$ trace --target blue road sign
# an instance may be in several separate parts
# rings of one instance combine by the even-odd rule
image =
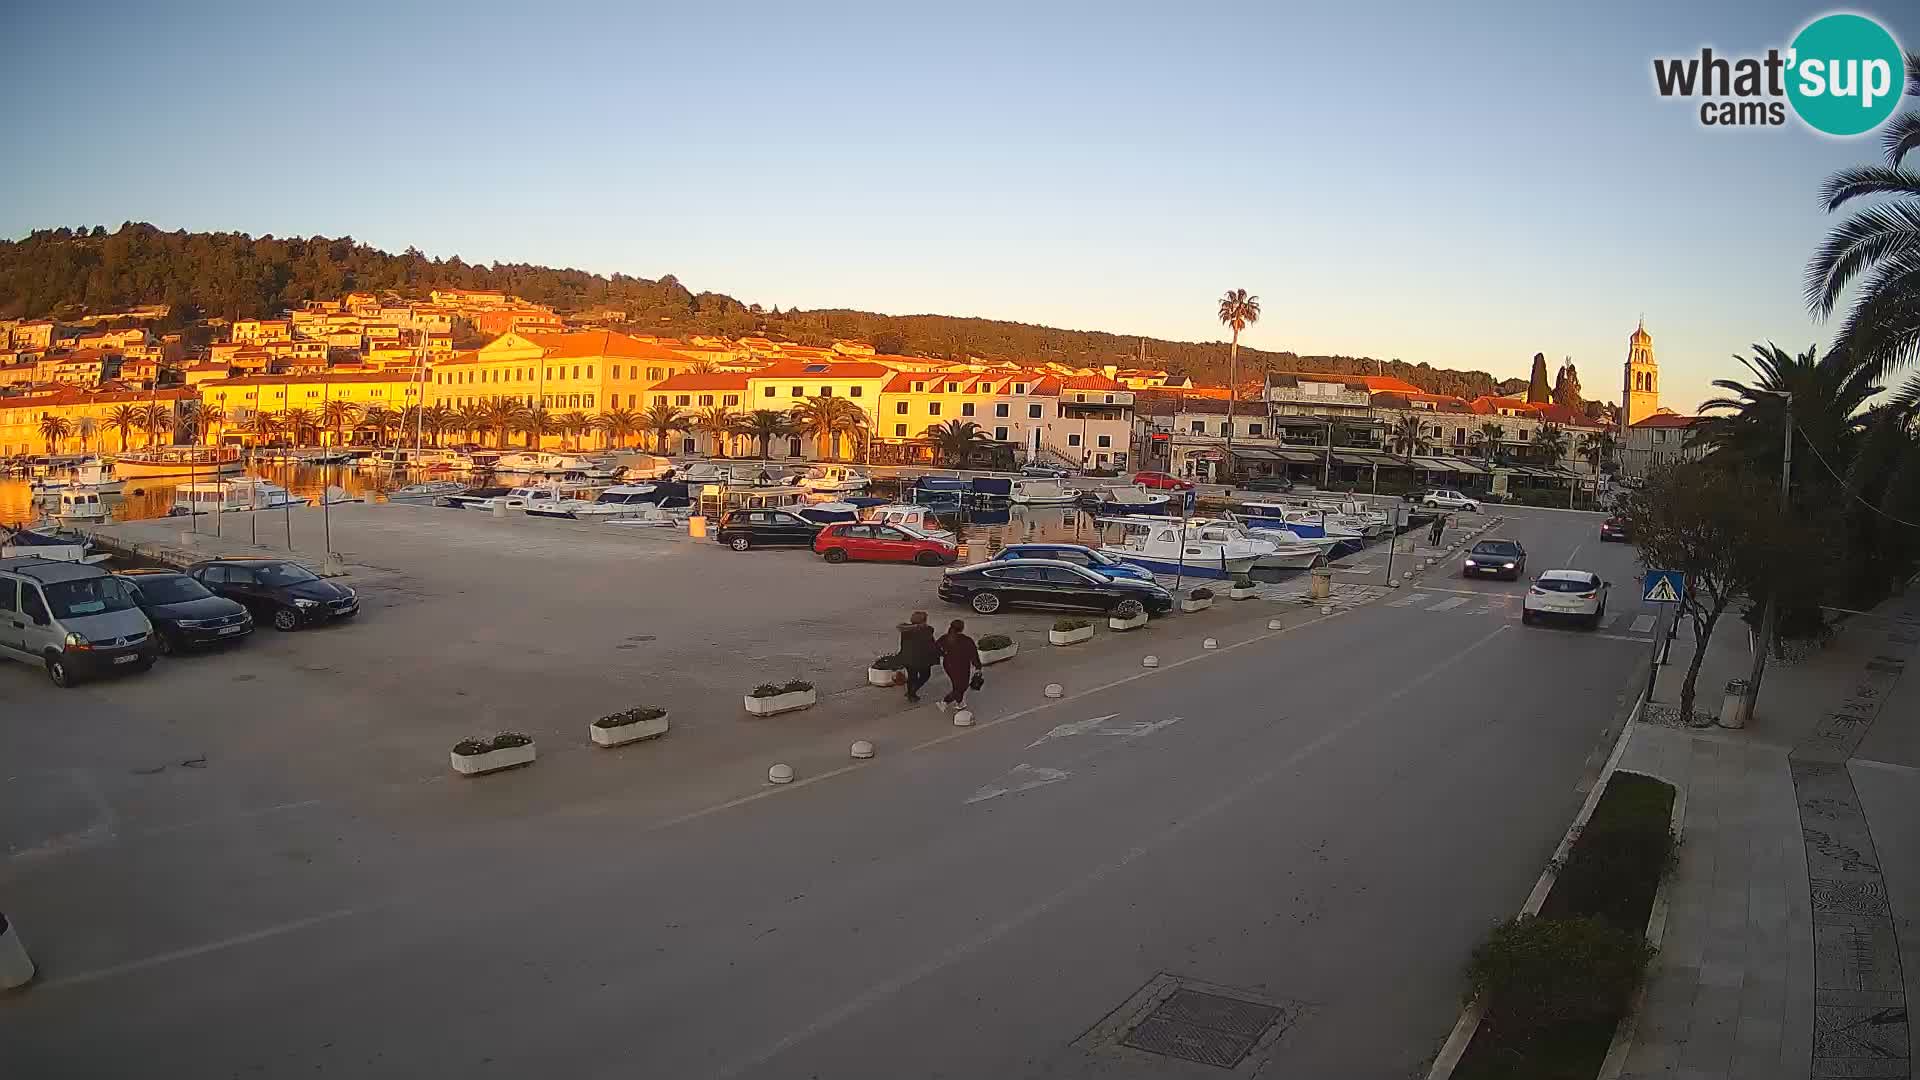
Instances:
[[[1685,576],[1683,572],[1671,570],[1649,570],[1645,576],[1643,586],[1643,600],[1647,602],[1664,603],[1680,603],[1685,595]]]

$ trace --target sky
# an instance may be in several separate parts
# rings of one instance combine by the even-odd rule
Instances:
[[[165,5],[14,2],[0,16],[6,169],[0,177],[0,237],[41,227],[147,221],[164,228],[351,237],[387,249],[662,277],[767,305],[969,315],[1186,340],[1223,340],[1216,300],[1231,287],[1259,295],[1264,315],[1242,338],[1258,349],[1384,357],[1524,378],[1534,352],[1577,362],[1587,396],[1616,399],[1628,337],[1643,314],[1661,365],[1663,404],[1688,412],[1756,341],[1802,350],[1832,336],[1801,301],[1801,271],[1831,219],[1815,199],[1826,173],[1878,157],[1875,138],[1831,139],[1803,127],[1703,128],[1695,105],[1656,96],[1652,57],[1765,52],[1832,7],[1768,3],[1198,5],[1080,4],[492,4]],[[1920,13],[1891,4],[1845,8],[1875,17],[1907,48],[1920,47]]]

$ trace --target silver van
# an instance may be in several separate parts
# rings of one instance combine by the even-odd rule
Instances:
[[[153,665],[159,647],[151,625],[136,603],[134,592],[125,581],[94,565],[26,557],[0,559],[0,657],[43,666],[54,685],[69,688],[79,680],[117,670],[145,671]]]

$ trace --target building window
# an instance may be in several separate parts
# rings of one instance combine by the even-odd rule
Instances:
[[[855,398],[861,397],[863,388],[856,385],[849,388],[849,396]]]
[[[573,378],[578,380],[581,376],[581,371],[580,366],[576,365],[573,368]]]
[[[1197,435],[1204,434],[1204,421],[1195,420],[1191,422],[1191,433]]]
[[[946,392],[951,393],[959,392],[959,383],[951,381],[946,383]]]
[[[895,424],[895,433],[896,437],[905,437],[907,433],[907,425],[903,424]]]
[[[772,386],[769,386],[764,389],[764,397],[771,398],[776,397],[776,388]]]
[[[1077,447],[1081,445],[1081,437],[1078,433],[1068,434],[1067,441],[1068,447]]]
[[[1014,393],[1017,395],[1024,395],[1027,391],[1027,384],[1021,383],[1016,383],[1014,386]]]
[[[594,368],[592,365],[588,365],[586,369],[586,377],[590,380],[594,378]]]
[[[616,380],[621,377],[621,365],[614,365],[612,369],[612,378]]]
[[[1248,426],[1248,432],[1250,437],[1261,437],[1263,433],[1263,425],[1259,423],[1250,423]],[[1109,445],[1103,442],[1099,445]]]
[[[1110,435],[1100,435],[1096,437],[1096,446],[1103,448],[1110,448],[1112,444]]]
[[[998,441],[1004,442],[1008,440],[1008,428],[1001,426],[994,429],[994,438]]]
[[[584,395],[584,406],[587,408],[595,408],[595,395],[591,393]]]
[[[967,402],[961,404],[961,415],[964,417],[971,417],[975,415],[975,403]]]
[[[906,415],[909,411],[909,403],[905,401],[896,402],[896,414],[901,415]]]
[[[831,386],[822,386],[818,396],[825,398],[829,398],[833,396],[833,391]]]
[[[723,405],[731,407],[739,405],[740,401],[739,395],[731,394],[723,396]]]
[[[681,394],[676,396],[675,401],[675,406],[686,406],[690,404],[690,395]]]
[[[924,381],[916,381],[911,384],[914,393],[924,393],[926,385]]]
[[[1038,419],[1042,417],[1042,406],[1039,404],[1030,404],[1028,414],[1030,419]]]
[[[661,368],[657,367],[650,367],[645,370],[647,371],[646,378],[653,380],[658,380],[663,377]]]
[[[636,408],[636,396],[631,394],[628,397],[628,408],[631,409]],[[617,396],[614,402],[617,408]]]
[[[804,397],[804,387],[796,385],[790,388],[790,396],[793,398],[800,398]]]
[[[713,405],[714,401],[714,395],[706,394],[699,396],[698,404],[704,407],[709,407]]]
[[[1008,403],[1003,402],[995,404],[995,416],[999,418],[1004,418],[1008,417],[1010,408]]]
[[[1106,394],[1105,397],[1105,403],[1110,404],[1114,402],[1114,398],[1112,394]]]
[[[654,399],[656,405],[665,405],[667,402],[667,397],[664,395],[656,395]]]
[[[928,416],[941,416],[941,404],[937,402],[930,402],[928,406]]]

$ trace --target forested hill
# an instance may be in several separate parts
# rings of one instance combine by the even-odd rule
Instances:
[[[993,320],[932,315],[892,316],[849,310],[763,310],[718,293],[693,293],[670,275],[657,280],[518,264],[479,264],[430,258],[415,249],[394,255],[345,238],[281,238],[230,233],[165,232],[147,224],[129,223],[110,233],[103,227],[40,230],[19,241],[0,241],[0,317],[68,317],[150,303],[172,304],[169,322],[179,327],[203,317],[254,317],[358,290],[419,295],[435,287],[501,290],[564,312],[609,308],[626,310],[633,329],[656,333],[766,336],[822,346],[837,338],[867,339],[886,350],[928,355],[1051,360],[1089,366],[1137,366],[1142,338]],[[1305,356],[1241,348],[1241,378],[1254,382],[1265,371],[1303,370],[1397,375],[1428,391],[1469,396],[1526,385],[1524,380],[1359,357]],[[1228,345],[1145,339],[1146,363],[1215,384],[1226,379]]]

